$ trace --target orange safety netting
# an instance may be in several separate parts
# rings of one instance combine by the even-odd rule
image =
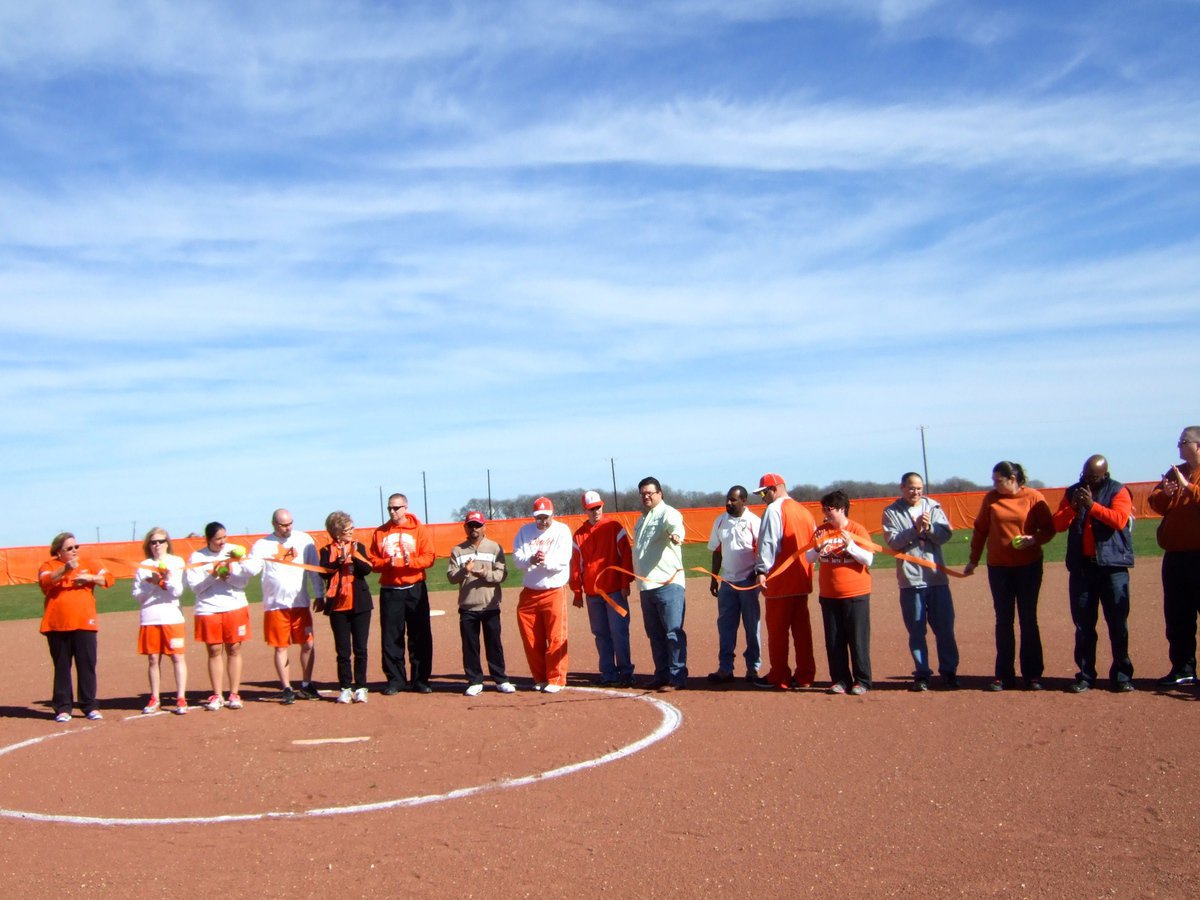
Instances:
[[[116,578],[131,578],[137,565],[144,559],[140,540],[84,545],[80,557],[103,562]],[[48,546],[0,549],[0,585],[36,583],[37,569],[49,556]],[[930,495],[941,503],[953,527],[960,530],[972,527],[985,491]],[[706,543],[714,521],[724,507],[682,509],[688,543]],[[883,510],[896,499],[891,498],[852,499],[850,516],[876,533],[880,531]],[[447,559],[451,549],[464,540],[463,525],[457,522],[428,524],[437,557]],[[492,520],[487,526],[487,536],[510,549],[517,531],[531,519]],[[1134,514],[1138,519],[1158,517],[1147,505],[1147,498],[1158,482],[1140,482],[1126,485],[1132,494]],[[186,558],[205,543],[203,538],[177,538],[172,540],[176,555]],[[640,512],[630,511],[608,515],[620,520],[631,536]],[[1052,509],[1057,507],[1066,488],[1043,488],[1042,492]],[[264,534],[231,535],[228,540],[248,548]],[[587,517],[579,514],[556,517],[574,531]],[[358,528],[355,538],[369,547],[373,528]],[[811,501],[804,504],[818,522],[822,519],[819,501]],[[320,547],[330,542],[325,531],[312,531],[311,535]],[[761,516],[762,505],[748,507]]]

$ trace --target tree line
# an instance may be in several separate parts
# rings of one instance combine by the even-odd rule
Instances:
[[[533,503],[539,496],[548,497],[554,504],[556,514],[565,515],[583,513],[581,499],[584,489],[577,488],[546,492],[542,494],[528,494],[492,501],[490,514],[487,498],[471,498],[466,504],[454,511],[455,519],[462,519],[469,510],[479,510],[492,519],[528,518],[531,514]],[[788,494],[797,501],[817,501],[831,491],[842,490],[852,499],[898,496],[898,484],[851,480],[837,480],[824,487],[808,484],[797,485],[790,488]],[[664,497],[669,504],[679,508],[724,506],[726,491],[676,490],[663,484]],[[601,491],[607,512],[641,510],[640,498],[636,487],[617,492],[615,505],[612,490]],[[956,476],[928,485],[928,494],[949,493],[986,490],[989,486],[981,486],[967,479]],[[757,485],[749,483],[746,490],[751,490]],[[1030,486],[1041,486],[1031,481]]]

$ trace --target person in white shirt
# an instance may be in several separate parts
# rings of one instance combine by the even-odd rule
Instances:
[[[521,527],[514,540],[513,559],[523,573],[523,584],[517,608],[518,627],[536,690],[555,694],[565,686],[568,669],[567,608],[565,586],[569,579],[571,559],[574,547],[571,531],[564,523],[554,521],[554,505],[547,497],[538,497],[533,506],[534,521]]]
[[[718,669],[708,675],[708,681],[715,684],[728,683],[734,679],[734,660],[739,620],[745,631],[745,645],[746,680],[752,682],[756,679],[761,660],[759,592],[755,570],[757,541],[762,519],[746,508],[748,493],[744,486],[736,485],[730,488],[726,496],[726,510],[714,521],[708,545],[712,553],[711,571],[720,575],[721,581],[714,577],[710,581],[710,593],[717,599]]]

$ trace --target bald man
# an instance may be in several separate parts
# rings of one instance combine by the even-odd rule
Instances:
[[[1127,488],[1109,475],[1108,462],[1102,455],[1094,455],[1085,460],[1079,481],[1067,489],[1053,519],[1056,531],[1068,531],[1066,560],[1071,613],[1075,628],[1075,659],[1078,669],[1075,680],[1067,689],[1070,693],[1082,693],[1093,687],[1096,680],[1097,630],[1098,612],[1102,609],[1108,629],[1112,655],[1109,677],[1111,689],[1118,692],[1133,691],[1133,667],[1128,654],[1129,569],[1134,563],[1132,540],[1132,498]]]

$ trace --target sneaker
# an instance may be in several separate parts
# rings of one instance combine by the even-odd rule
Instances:
[[[868,689],[865,685],[856,682],[851,687],[849,691],[850,695],[860,696],[866,693]]]
[[[384,696],[393,696],[401,692],[409,690],[407,684],[388,683],[381,692]]]
[[[86,719],[93,721],[101,720],[104,718],[101,712],[97,709],[93,709],[86,714]]]
[[[828,689],[828,693],[838,695],[846,693],[846,686],[841,682],[835,682]]]
[[[1005,690],[1007,686],[1001,679],[994,679],[987,685],[987,690],[993,692],[1001,692]]]
[[[635,687],[635,681],[632,675],[619,677],[613,686],[617,688],[622,688],[627,689]]]
[[[915,678],[913,682],[910,686],[909,690],[913,692],[927,692],[929,689],[929,683],[927,678]]]
[[[176,705],[173,712],[178,715],[183,715],[187,714],[189,707],[185,697],[179,697],[177,700]]]
[[[296,699],[296,693],[290,685],[282,689],[281,696],[281,703],[284,705],[290,705],[294,703]]]
[[[231,692],[228,697],[227,703],[226,704],[229,709],[234,710],[238,710],[243,708],[243,703],[240,694]]]
[[[552,683],[547,683],[542,689],[542,693],[555,694],[559,692],[563,689],[563,686]]]
[[[538,682],[533,684],[532,689],[539,692],[543,691],[547,685],[545,682]]]
[[[71,714],[68,712],[61,712],[55,715],[55,722],[60,723],[68,723],[71,719]]]
[[[708,674],[707,681],[712,684],[725,684],[733,681],[735,677],[732,672],[719,670]]]
[[[356,703],[368,703],[368,691],[366,687],[361,687],[353,691],[353,701]]]
[[[349,688],[342,688],[336,700],[337,703],[342,704],[350,704],[353,700],[353,691]]]
[[[1173,670],[1157,681],[1157,686],[1161,688],[1169,688],[1178,686],[1191,685],[1196,683],[1196,677],[1194,673],[1185,672],[1178,672]]]
[[[496,687],[500,693],[509,694],[513,693],[517,690],[511,682],[505,681],[500,683]]]
[[[1091,686],[1088,681],[1081,679],[1076,679],[1065,689],[1070,693],[1077,694],[1085,692],[1089,690]]]
[[[216,711],[222,708],[225,704],[220,694],[212,694],[203,705],[204,708],[209,711]]]
[[[310,685],[302,685],[294,689],[295,698],[302,700],[317,700],[321,699],[318,691]]]
[[[1118,681],[1113,687],[1112,690],[1119,693],[1135,691],[1135,687],[1131,680]]]
[[[801,681],[794,677],[791,678],[789,686],[791,690],[802,690],[811,688],[812,684],[811,682]]]
[[[472,697],[480,695],[483,691],[483,687],[482,683],[472,683],[464,690],[464,695]]]
[[[148,715],[159,712],[161,707],[159,698],[155,696],[151,696],[148,703],[143,709],[142,712],[144,715]]]
[[[769,680],[764,676],[756,676],[751,681],[752,685],[758,688],[764,688],[766,689],[779,687],[773,682]]]

